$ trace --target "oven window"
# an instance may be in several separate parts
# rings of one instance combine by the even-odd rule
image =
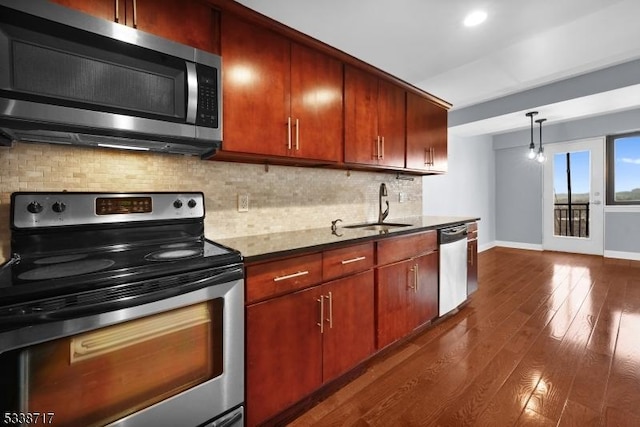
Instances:
[[[15,354],[15,362],[19,372],[16,393],[20,411],[27,412],[54,413],[54,425],[75,426],[103,425],[133,413],[216,377],[222,374],[222,322],[223,300],[217,299],[211,301],[36,345]]]

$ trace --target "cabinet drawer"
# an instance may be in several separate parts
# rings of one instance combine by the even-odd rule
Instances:
[[[373,242],[364,244],[356,245],[324,252],[322,264],[323,280],[326,281],[343,276],[372,268],[374,264],[374,251]]]
[[[382,240],[377,243],[377,256],[379,265],[384,265],[417,256],[424,253],[432,251],[437,249],[437,232],[434,230],[412,235],[396,237]]]
[[[321,282],[322,278],[322,253],[312,254],[253,265],[246,266],[246,300],[248,303],[269,298],[278,295],[290,292],[310,286]]]
[[[477,239],[478,235],[478,228],[477,223],[473,222],[475,223],[469,223],[467,226],[467,236],[468,240],[470,240]]]

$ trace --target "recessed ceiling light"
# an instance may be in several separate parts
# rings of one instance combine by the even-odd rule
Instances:
[[[476,26],[480,24],[485,21],[487,17],[487,13],[483,11],[475,11],[470,13],[465,17],[464,21],[464,25],[468,27],[471,27]]]

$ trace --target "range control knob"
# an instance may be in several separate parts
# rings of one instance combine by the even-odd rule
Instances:
[[[61,213],[65,211],[66,209],[66,205],[64,202],[56,201],[52,206],[52,210],[57,213]]]
[[[190,199],[188,202],[188,204],[189,208],[193,208],[196,207],[197,203],[194,199]]]
[[[179,199],[177,199],[173,202],[173,206],[177,209],[181,208],[183,206],[183,202]]]
[[[43,211],[43,207],[39,202],[35,201],[33,201],[27,205],[27,211],[33,214],[38,214]]]

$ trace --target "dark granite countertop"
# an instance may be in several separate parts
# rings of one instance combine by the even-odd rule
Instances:
[[[339,225],[351,225],[340,223],[334,234],[329,225],[321,228],[256,235],[216,240],[216,242],[240,251],[246,262],[252,262],[265,260],[317,250],[322,250],[389,237],[429,230],[442,228],[448,226],[476,221],[480,219],[476,217],[432,216],[419,216],[415,217],[386,219],[385,223],[396,223],[411,224],[410,226],[393,228],[388,231],[381,231],[343,228]]]

